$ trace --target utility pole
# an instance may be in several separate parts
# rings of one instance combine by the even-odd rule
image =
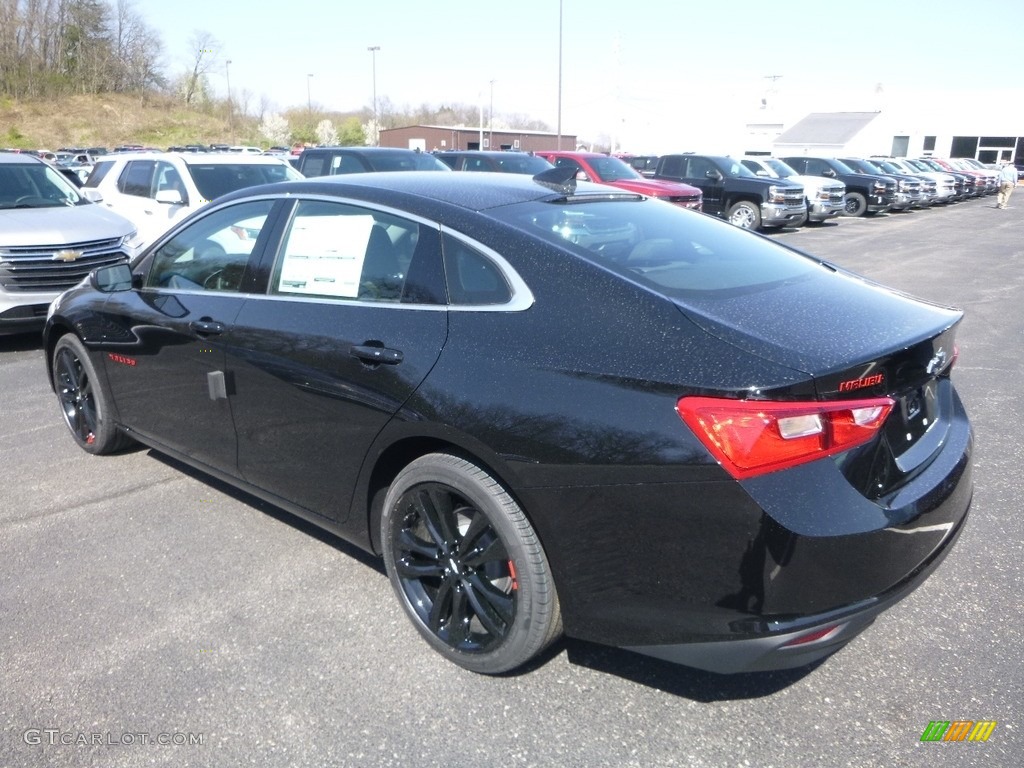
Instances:
[[[376,81],[376,69],[375,64],[376,52],[380,50],[380,46],[370,46],[366,49],[371,52],[372,62],[372,83],[373,105],[373,115],[374,145],[379,146],[379,122],[377,102]]]

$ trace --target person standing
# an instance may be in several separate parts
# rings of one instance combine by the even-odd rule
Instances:
[[[997,209],[1006,209],[1011,195],[1017,183],[1017,169],[1012,163],[1006,162],[1000,170],[1000,183],[997,200]]]

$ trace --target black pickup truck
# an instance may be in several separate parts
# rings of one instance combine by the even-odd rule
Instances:
[[[807,208],[803,186],[783,179],[765,179],[757,176],[737,160],[729,157],[686,153],[665,155],[660,158],[651,178],[683,182],[699,188],[703,191],[703,211],[724,218],[734,225],[753,230],[802,225],[807,219]]]
[[[795,169],[801,174],[827,177],[842,181],[846,186],[844,215],[857,217],[869,213],[878,213],[890,210],[896,201],[897,183],[894,179],[887,177],[858,173],[837,158],[805,157],[785,157],[779,158]]]

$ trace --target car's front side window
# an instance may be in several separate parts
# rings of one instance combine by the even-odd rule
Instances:
[[[219,210],[199,219],[179,232],[155,252],[144,282],[147,288],[169,288],[178,290],[240,292],[252,252],[274,203],[271,199],[242,203]]]

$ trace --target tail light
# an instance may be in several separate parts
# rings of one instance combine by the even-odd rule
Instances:
[[[893,408],[894,402],[890,397],[830,402],[795,402],[749,401],[702,397],[683,397],[677,403],[677,413],[726,470],[737,479],[744,479],[795,466],[848,450],[869,441],[875,436]]]

